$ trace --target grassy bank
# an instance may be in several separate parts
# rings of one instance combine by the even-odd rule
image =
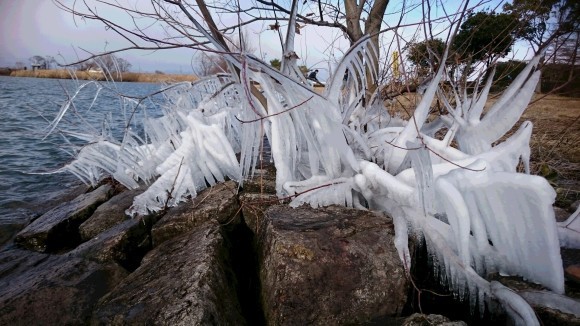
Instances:
[[[532,103],[521,118],[532,121],[534,128],[531,141],[532,157],[531,156],[532,172],[546,177],[558,192],[557,204],[563,207],[580,198],[580,148],[578,144],[580,140],[580,99],[553,95],[546,96],[536,95]]]
[[[16,70],[11,72],[9,76],[16,77],[54,78],[61,79],[71,79],[75,78],[83,80],[105,80],[105,75],[97,72],[77,71],[73,72],[62,69],[60,70],[39,70],[35,71],[27,70]],[[131,72],[125,72],[118,74],[113,72],[112,76],[115,81],[132,82],[146,82],[153,83],[170,82],[193,81],[198,78],[192,75],[176,74],[139,73]]]

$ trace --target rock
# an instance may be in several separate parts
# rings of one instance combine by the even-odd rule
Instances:
[[[103,185],[89,193],[81,195],[69,202],[64,203],[52,209],[35,220],[15,236],[15,242],[25,248],[40,252],[53,252],[74,247],[80,243],[80,236],[78,230],[79,225],[85,221],[94,211],[98,205],[102,203],[108,199],[112,193],[112,187],[109,185]]]
[[[278,196],[272,194],[248,193],[244,193],[239,196],[239,200],[241,205],[241,210],[243,218],[246,224],[250,230],[256,234],[258,233],[258,227],[264,216],[265,211],[271,206],[279,204]]]
[[[217,221],[210,220],[197,228],[177,238],[166,241],[147,254],[139,267],[111,292],[103,298],[93,316],[93,323],[118,325],[133,324],[194,325],[245,325],[235,294],[233,275],[229,270],[227,250],[224,245],[224,239]]]
[[[493,277],[498,280],[503,284],[516,292],[529,303],[535,312],[542,325],[580,325],[580,302],[571,298],[560,295],[544,289],[541,285],[528,282],[521,277],[509,276],[508,277],[497,275]],[[577,274],[573,277],[578,277],[580,266],[570,266],[565,270],[566,278],[571,277],[572,273]]]
[[[552,207],[554,208],[555,217],[557,222],[561,222],[565,221],[569,216],[570,218],[570,213],[568,213],[568,211],[562,208],[556,206]]]
[[[14,236],[30,223],[28,219],[10,220],[9,217],[6,219],[0,220],[0,247],[7,243],[14,238]]]
[[[11,248],[0,252],[0,289],[4,289],[9,286],[10,280],[15,276],[23,273],[32,266],[36,266],[49,257],[49,255],[15,248]]]
[[[570,214],[574,213],[580,206],[580,200],[577,200],[571,204],[568,211]]]
[[[576,283],[576,284],[580,284],[580,265],[571,265],[566,268],[564,272],[566,278]]]
[[[79,231],[82,241],[86,241],[96,236],[100,233],[130,218],[124,212],[132,205],[134,197],[140,194],[145,190],[141,189],[124,191],[117,195],[98,207],[91,217],[81,224],[79,228]]]
[[[251,231],[257,234],[257,230],[264,215],[265,210],[271,206],[281,203],[276,195],[276,170],[274,164],[268,163],[264,163],[261,169],[256,169],[253,177],[244,181],[243,190],[239,197],[243,219]]]
[[[255,193],[276,194],[276,170],[274,164],[270,163],[264,163],[261,168],[256,168],[253,177],[244,180],[243,187],[243,193]]]
[[[259,229],[258,244],[263,309],[268,325],[307,325],[360,324],[386,316],[398,316],[406,302],[409,284],[394,244],[394,227],[391,219],[382,214],[352,209],[333,207],[314,209],[305,206],[295,209],[284,206],[274,206],[268,209]]]
[[[152,229],[153,244],[156,246],[165,241],[172,238],[185,233],[210,220],[216,220],[222,224],[235,224],[241,221],[239,212],[240,208],[237,197],[237,187],[236,183],[232,181],[222,183],[218,184],[201,192],[192,200],[169,209],[159,222]]]
[[[536,313],[542,325],[556,325],[560,326],[567,325],[580,325],[580,302],[571,298],[549,291],[539,290],[525,290],[518,293],[518,294],[527,301]]]
[[[61,204],[64,202],[69,201],[87,192],[88,188],[86,185],[79,185],[71,187],[73,189],[68,188],[59,192],[50,194],[46,197],[30,202],[16,204],[8,215],[2,216],[2,220],[0,220],[0,247],[6,244],[11,245],[11,240],[13,240],[16,235],[33,221],[41,215]]]
[[[556,326],[580,326],[580,318],[572,314],[564,313],[558,310],[545,307],[537,306],[532,306],[537,315],[542,325],[549,326],[551,325]]]
[[[39,216],[58,206],[63,204],[63,203],[71,201],[78,197],[91,191],[92,188],[84,184],[79,180],[75,180],[71,186],[71,184],[67,184],[65,189],[49,194],[45,197],[32,202],[31,205],[34,207],[30,208]],[[111,179],[106,179],[102,181],[104,185],[107,182],[111,182]]]
[[[404,320],[402,326],[463,326],[467,326],[466,322],[461,321],[457,321],[453,322],[448,318],[444,316],[435,314],[431,314],[427,315],[418,313],[415,313],[410,316]]]
[[[127,274],[125,270],[116,264],[103,264],[70,254],[62,255],[51,255],[17,249],[10,249],[0,253],[0,325],[32,325],[41,323],[47,325],[74,325],[87,324],[89,320],[94,307],[100,298],[114,287]]]
[[[152,224],[156,221],[156,217],[152,216],[147,218],[135,218],[127,220],[102,233],[74,249],[71,253],[89,259],[98,261],[104,263],[114,262],[120,265],[130,272],[134,271],[140,264],[143,257],[152,247],[152,242],[150,232]]]

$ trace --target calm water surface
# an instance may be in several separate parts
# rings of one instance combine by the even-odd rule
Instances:
[[[157,84],[133,83],[98,84],[102,87],[93,106],[88,110],[99,87],[94,84],[88,84],[82,91],[75,102],[75,107],[70,109],[59,125],[57,131],[47,136],[49,121],[53,120],[62,105],[85,81],[7,77],[0,75],[0,222],[28,219],[36,213],[34,208],[49,200],[56,199],[69,189],[79,184],[78,179],[68,173],[48,174],[35,174],[57,170],[72,159],[73,147],[65,141],[64,131],[99,133],[104,127],[113,129],[119,140],[126,120],[128,108],[118,96],[118,92],[134,96],[143,96],[159,90],[161,86]],[[138,114],[160,115],[159,105],[163,103],[162,96],[157,96],[150,100],[144,101]],[[83,144],[68,135],[66,138],[74,144]],[[85,120],[80,121],[74,111],[81,113]],[[109,123],[103,126],[103,121],[108,118]]]

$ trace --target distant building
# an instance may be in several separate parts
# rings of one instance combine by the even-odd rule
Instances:
[[[34,63],[32,63],[31,66],[33,71],[39,70],[42,69],[46,69],[46,64]]]

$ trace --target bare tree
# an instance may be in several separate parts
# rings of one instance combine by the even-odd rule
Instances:
[[[49,55],[45,56],[46,69],[51,69],[56,68],[57,63],[54,57]]]
[[[227,63],[223,57],[216,54],[208,54],[201,51],[196,54],[195,60],[196,62],[194,69],[195,73],[199,76],[207,76],[219,73],[227,72],[228,68]]]
[[[215,53],[208,53],[200,50],[196,55],[195,62],[196,60],[195,70],[198,75],[202,76],[206,76],[218,73],[223,73],[228,71],[228,64],[223,55]],[[242,29],[242,32],[233,38],[225,38],[226,43],[231,50],[238,52],[253,54],[256,50],[256,49],[246,31]]]
[[[29,60],[33,66],[39,67],[37,68],[39,69],[46,69],[47,67],[47,63],[45,58],[39,55],[34,55],[33,57],[29,58]]]
[[[130,45],[124,49],[137,49],[152,50],[176,48],[188,48],[215,51],[214,47],[208,45],[210,42],[199,29],[208,30],[211,37],[224,46],[224,50],[238,52],[251,52],[245,45],[250,38],[242,31],[242,27],[257,22],[272,22],[270,29],[280,31],[281,26],[290,20],[291,7],[285,7],[272,1],[259,0],[247,9],[229,2],[206,2],[201,0],[189,1],[153,0],[150,7],[124,8],[113,2],[100,1],[95,3],[88,1],[79,2],[74,6],[59,0],[54,0],[57,5],[63,9],[85,19],[101,21],[108,28],[124,37]],[[388,0],[363,1],[348,0],[334,4],[330,1],[320,2],[313,9],[317,12],[307,13],[313,5],[305,2],[304,14],[296,13],[296,24],[301,28],[310,25],[337,28],[342,31],[352,45],[367,33],[373,35],[373,43],[378,48],[379,34]],[[129,19],[125,22],[113,21],[98,14],[96,6],[105,6],[125,13]],[[209,10],[221,15],[229,15],[237,18],[233,24],[218,26]],[[146,27],[156,23],[163,28],[165,35],[156,35]],[[240,49],[232,42],[236,38],[242,41]],[[114,49],[111,53],[118,52]]]
[[[94,60],[95,63],[104,70],[112,72],[125,72],[129,71],[129,70],[132,65],[130,62],[113,54],[106,54],[96,57]]]

